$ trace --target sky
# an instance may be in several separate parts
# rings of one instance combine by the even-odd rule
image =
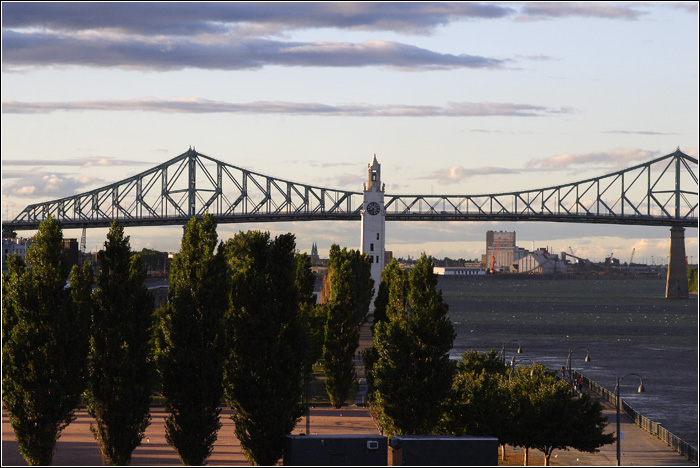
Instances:
[[[374,154],[380,163],[387,194],[480,194],[540,188],[600,176],[674,152],[676,148],[698,158],[698,2],[464,3],[42,3],[2,2],[2,220],[14,218],[26,205],[85,192],[142,172],[195,147],[198,152],[236,166],[301,183],[359,192]],[[419,256],[423,251],[438,258],[482,258],[487,230],[515,231],[519,247],[544,247],[599,261],[613,253],[619,260],[652,263],[665,263],[669,246],[669,228],[555,223],[388,222],[386,244],[396,257]],[[309,252],[314,241],[325,256],[333,243],[359,249],[360,222],[317,222],[219,225],[221,241],[249,228],[296,235],[298,250]],[[182,229],[177,227],[127,228],[133,249],[178,250]],[[686,229],[686,248],[690,262],[698,261],[698,230]],[[87,235],[87,250],[97,250],[105,240],[105,229],[90,229]],[[80,238],[80,232],[67,230],[64,236]]]

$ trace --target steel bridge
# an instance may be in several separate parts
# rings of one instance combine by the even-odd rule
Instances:
[[[64,229],[106,227],[114,220],[125,226],[183,225],[192,217],[210,213],[221,223],[332,220],[359,220],[362,214],[363,193],[319,187],[268,176],[231,165],[190,149],[184,153],[164,163],[134,176],[91,191],[50,201],[28,205],[14,220],[3,221],[3,230],[22,230],[37,229],[40,222],[50,215],[60,221]],[[531,221],[698,227],[698,160],[678,151],[617,172],[572,183],[531,190],[478,195],[385,195],[386,221]]]

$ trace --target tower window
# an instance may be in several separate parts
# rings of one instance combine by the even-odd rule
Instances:
[[[371,175],[372,181],[376,181],[377,179],[377,173],[376,171],[372,171],[372,177]]]
[[[374,245],[372,242],[370,245],[370,251],[374,251]]]
[[[379,238],[380,234],[378,232],[376,235],[376,239],[379,240],[380,240],[380,236]]]

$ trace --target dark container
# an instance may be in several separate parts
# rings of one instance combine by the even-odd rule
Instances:
[[[389,441],[389,452],[388,461],[390,466],[498,466],[498,439],[493,437],[451,436],[415,436],[394,436]]]
[[[388,442],[386,437],[378,435],[288,435],[285,442],[283,465],[302,466],[387,466]]]

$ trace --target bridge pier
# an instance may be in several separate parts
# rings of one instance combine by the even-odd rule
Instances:
[[[673,226],[671,229],[669,256],[666,289],[666,298],[688,298],[687,268],[685,251],[684,234],[685,229],[680,226]]]

